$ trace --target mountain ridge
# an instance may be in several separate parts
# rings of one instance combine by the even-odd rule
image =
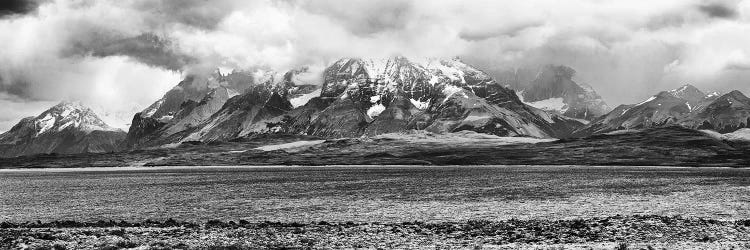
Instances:
[[[637,104],[620,106],[611,112],[594,120],[589,124],[576,131],[574,135],[579,137],[610,132],[618,130],[638,129],[676,125],[682,126],[693,129],[711,129],[721,133],[731,132],[746,127],[750,124],[750,99],[739,91],[735,90],[723,95],[714,92],[707,94],[691,85],[687,84],[675,89],[661,92]]]
[[[301,134],[329,137],[353,137],[414,129],[427,129],[437,132],[446,132],[462,130],[474,130],[508,136],[561,137],[571,133],[581,122],[556,114],[550,114],[524,104],[513,91],[499,84],[487,74],[457,59],[427,59],[416,61],[399,56],[379,59],[344,58],[336,61],[323,71],[321,86],[313,86],[295,82],[293,76],[305,70],[292,70],[282,74],[270,73],[284,77],[270,77],[261,80],[255,79],[230,85],[241,86],[244,90],[237,95],[223,101],[223,105],[210,116],[206,115],[192,127],[181,127],[179,132],[165,132],[172,122],[158,120],[144,110],[134,118],[126,143],[132,148],[163,145],[191,141],[229,140],[258,133],[278,133]],[[189,100],[177,96],[176,100],[184,100],[180,108],[172,108],[172,113],[178,112]],[[157,107],[172,95],[168,92],[163,99],[151,105]],[[187,79],[177,85],[176,89],[185,83]],[[227,77],[220,74],[217,78]]]

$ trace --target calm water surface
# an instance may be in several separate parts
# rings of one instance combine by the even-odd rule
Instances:
[[[193,221],[204,221],[209,219],[263,221],[415,221],[459,221],[471,219],[503,220],[512,218],[527,219],[531,218],[552,219],[638,214],[680,215],[727,219],[750,219],[750,170],[714,168],[593,167],[559,167],[515,166],[465,167],[363,166],[359,167],[210,167],[8,170],[0,170],[0,221],[57,220],[137,220],[170,218]]]

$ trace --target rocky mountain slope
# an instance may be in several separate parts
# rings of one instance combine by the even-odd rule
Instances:
[[[414,61],[400,56],[382,60],[364,59],[341,59],[326,70],[320,100],[332,102],[329,107],[321,111],[320,115],[311,120],[305,132],[309,134],[325,136],[354,136],[364,134],[372,135],[410,130],[424,130],[437,133],[452,132],[467,130],[503,136],[558,137],[564,137],[582,123],[562,116],[548,113],[524,104],[518,98],[513,91],[501,85],[485,73],[457,59],[443,60],[433,59]],[[290,120],[301,120],[294,117]]]
[[[247,117],[253,118],[260,110],[259,105],[263,105],[276,93],[284,96],[284,103],[276,106],[292,105],[290,102],[298,102],[302,99],[310,99],[309,95],[316,91],[317,87],[304,84],[292,84],[296,75],[308,73],[306,69],[302,68],[279,75],[274,72],[260,71],[253,72],[235,71],[224,75],[218,70],[208,77],[189,76],[166,94],[159,100],[143,111],[135,115],[125,144],[130,148],[161,145],[195,140],[230,139],[237,136],[237,128],[254,124],[252,120],[244,121]],[[273,117],[282,114],[270,112]],[[289,106],[286,111],[293,109]],[[253,111],[255,106],[259,107]]]
[[[692,112],[691,116],[681,120],[680,124],[686,126],[701,129],[708,129],[723,133],[733,132],[742,128],[746,128],[750,126],[750,99],[739,91],[735,91],[716,97],[707,98],[707,101]]]
[[[632,105],[622,105],[606,115],[598,118],[574,133],[578,136],[606,133],[618,130],[637,129],[678,125],[689,128],[714,130],[723,134],[747,127],[750,122],[750,99],[740,92],[735,91],[722,95],[715,93],[706,94],[691,85],[685,85],[679,88],[669,91],[663,91],[640,103]]]
[[[228,140],[255,134],[273,133],[301,134],[328,137],[353,137],[411,130],[425,130],[433,132],[451,132],[467,130],[504,136],[564,137],[583,124],[579,121],[525,105],[513,91],[503,86],[483,72],[456,59],[411,61],[403,56],[383,59],[341,59],[323,71],[321,86],[306,85],[295,81],[295,75],[307,73],[303,70],[288,71],[282,77],[272,73],[264,79],[249,78],[241,83],[222,79],[218,87],[206,92],[200,101],[196,98],[189,98],[181,84],[150,108],[135,116],[128,137],[129,147],[151,146],[190,141],[205,141]],[[225,87],[229,90],[235,89],[238,95],[225,95],[221,87],[230,85],[240,87]],[[197,107],[199,115],[191,115]]]
[[[26,117],[8,131],[0,135],[0,157],[12,157],[24,155],[55,153],[61,154],[111,152],[119,149],[119,145],[126,135],[124,131],[110,127],[106,124],[90,109],[77,102],[63,102],[35,117]]]
[[[500,82],[517,91],[519,95],[525,103],[538,108],[575,118],[587,120],[592,120],[610,111],[609,107],[592,87],[585,84],[574,81],[575,70],[569,67],[560,65],[546,65],[537,70],[525,69],[510,70],[498,73]]]

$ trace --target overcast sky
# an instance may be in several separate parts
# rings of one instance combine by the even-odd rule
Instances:
[[[63,99],[81,100],[99,111],[128,116],[150,104],[175,85],[186,72],[198,72],[218,66],[243,69],[262,68],[282,70],[304,65],[324,65],[342,57],[379,57],[397,55],[412,57],[460,57],[489,72],[511,67],[521,67],[552,63],[568,65],[578,70],[577,79],[594,87],[611,106],[640,101],[659,91],[690,83],[704,90],[727,92],[734,89],[750,92],[750,0],[611,0],[507,0],[426,0],[422,1],[382,0],[278,0],[274,1],[230,0],[43,0],[37,1],[1,0],[0,6],[0,131],[5,131],[22,117],[35,115]]]

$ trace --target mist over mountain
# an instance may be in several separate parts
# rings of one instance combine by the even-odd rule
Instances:
[[[505,137],[562,138],[589,136],[627,130],[680,126],[691,129],[730,133],[748,127],[750,116],[750,99],[738,90],[723,94],[715,92],[707,94],[690,84],[661,92],[637,104],[621,105],[610,111],[605,101],[590,86],[574,81],[575,70],[567,66],[547,65],[534,70],[520,69],[506,72],[497,80],[485,72],[458,59],[414,59],[400,56],[381,58],[343,58],[318,71],[305,66],[280,72],[259,69],[254,71],[215,69],[210,73],[190,74],[146,108],[134,115],[127,133],[106,124],[94,111],[78,102],[63,102],[35,117],[25,118],[1,136],[3,156],[55,153],[90,153],[180,146],[184,143],[208,143],[250,139],[260,136],[277,135],[310,136],[321,138],[351,138],[418,131],[442,134],[466,131]]]
[[[527,68],[533,71],[525,83],[533,82],[538,68],[548,64],[569,67],[577,72],[573,81],[585,89],[587,83],[610,106],[637,102],[661,90],[675,88],[685,81],[703,89],[712,89],[726,93],[736,90],[747,92],[748,65],[748,1],[720,0],[667,0],[656,3],[622,3],[614,1],[575,0],[568,2],[542,0],[530,1],[360,1],[275,1],[265,0],[171,1],[97,1],[31,0],[5,2],[0,8],[0,40],[4,46],[0,54],[0,105],[24,106],[30,112],[39,112],[62,100],[81,100],[119,127],[126,127],[121,114],[144,109],[188,75],[207,75],[217,67],[253,72],[257,70],[283,72],[304,66],[319,72],[342,57],[379,58],[401,55],[410,58],[451,58],[456,56],[503,82],[498,71]],[[27,114],[14,112],[0,115],[0,131],[5,131]],[[576,117],[591,117],[575,107],[565,111]],[[540,5],[555,12],[540,11]],[[542,104],[559,104],[551,101]]]
[[[305,74],[306,70],[292,70],[283,74],[271,72],[250,75],[239,71],[223,76],[219,71],[206,81],[218,82],[212,87],[197,88],[191,84],[197,80],[189,77],[144,111],[136,115],[128,135],[127,145],[131,147],[152,146],[191,141],[229,140],[262,133],[281,133],[333,137],[355,137],[413,130],[424,130],[439,133],[467,130],[503,136],[562,137],[569,134],[582,123],[574,119],[537,109],[521,102],[516,93],[497,82],[485,73],[456,59],[427,59],[415,61],[402,57],[377,59],[348,58],[339,60],[326,68],[322,77],[323,85],[310,85],[295,81],[296,75]]]
[[[500,81],[512,89],[516,90],[525,103],[544,110],[558,113],[569,117],[587,120],[591,120],[600,116],[611,110],[599,94],[590,86],[586,84],[577,82],[573,79],[576,73],[574,69],[561,65],[546,65],[537,69],[529,68],[519,68],[500,72],[495,74]]]

